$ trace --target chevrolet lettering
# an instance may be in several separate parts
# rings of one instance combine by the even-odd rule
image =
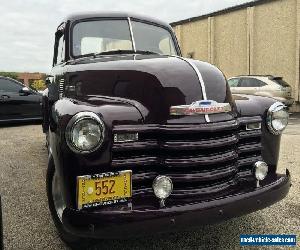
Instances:
[[[172,106],[170,109],[170,114],[173,115],[188,115],[207,114],[222,113],[231,111],[231,107],[229,103],[218,103],[214,101],[198,101],[196,102],[195,102],[190,105]]]
[[[82,249],[90,243],[90,239],[107,239],[137,237],[159,232],[181,230],[212,223],[254,212],[274,204],[286,196],[290,187],[290,175],[288,170],[284,173],[277,173],[277,166],[281,135],[288,122],[288,113],[284,104],[267,97],[247,95],[232,95],[224,74],[216,67],[208,63],[182,57],[174,32],[169,25],[159,20],[134,14],[114,12],[110,13],[84,13],[68,16],[59,26],[55,33],[53,65],[42,100],[43,118],[43,130],[45,134],[49,153],[46,183],[49,207],[55,225],[61,238],[70,245]]]

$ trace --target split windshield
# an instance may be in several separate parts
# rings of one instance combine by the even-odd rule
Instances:
[[[91,54],[99,54],[103,53],[107,54],[111,51],[134,51],[134,44],[137,51],[145,51],[167,55],[177,55],[172,37],[169,31],[161,27],[140,22],[132,21],[131,22],[133,36],[132,40],[129,23],[127,20],[97,20],[95,21],[86,21],[75,24],[73,30],[73,55],[76,57]]]

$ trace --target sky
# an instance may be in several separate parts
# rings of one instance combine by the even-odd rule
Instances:
[[[253,0],[152,0],[143,1],[141,0],[111,0],[107,1],[99,0],[0,0],[0,71],[37,72],[50,73],[53,54],[54,34],[57,27],[63,18],[71,13],[85,11],[128,11],[157,18],[167,22],[172,22],[213,12],[222,9],[252,1]]]

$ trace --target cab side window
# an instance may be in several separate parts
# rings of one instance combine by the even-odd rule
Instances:
[[[19,92],[22,88],[22,86],[18,84],[13,81],[6,79],[1,79],[0,77],[0,92],[6,92],[15,93]]]
[[[58,31],[56,34],[54,50],[53,65],[54,66],[63,62],[64,62],[65,56],[65,42],[64,38],[63,31]]]
[[[63,62],[64,60],[64,49],[65,45],[64,36],[62,35],[59,39],[57,47],[57,51],[56,64],[59,64]]]

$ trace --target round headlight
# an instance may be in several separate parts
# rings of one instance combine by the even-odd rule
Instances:
[[[267,175],[268,171],[268,166],[265,162],[261,161],[257,161],[255,164],[254,171],[255,176],[258,181],[264,180]]]
[[[156,196],[157,197],[160,199],[166,199],[171,193],[173,189],[173,185],[172,181],[169,177],[165,176],[158,176],[154,179],[153,184],[153,189]]]
[[[65,135],[66,137],[66,141],[71,150],[77,153],[89,153],[94,151],[98,149],[102,145],[104,138],[104,124],[100,118],[95,113],[91,112],[81,112],[73,116],[69,122],[67,126]]]
[[[289,115],[284,104],[283,104],[279,102],[275,102],[269,109],[267,115],[267,124],[270,131],[272,133],[276,135],[278,135],[282,133],[282,132],[286,127],[288,123]]]

